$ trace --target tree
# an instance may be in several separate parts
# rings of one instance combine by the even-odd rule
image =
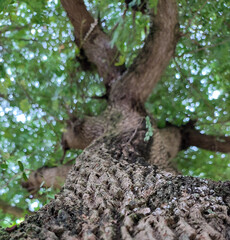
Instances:
[[[65,109],[70,118],[62,140],[64,150],[75,148],[84,150],[68,174],[66,182],[60,193],[54,199],[35,214],[29,217],[18,227],[1,232],[1,239],[188,239],[230,239],[229,195],[230,189],[230,182],[218,182],[180,175],[170,160],[177,156],[179,152],[191,146],[195,146],[208,150],[229,153],[230,145],[228,125],[219,136],[213,134],[220,129],[220,125],[205,129],[200,128],[208,114],[192,114],[196,110],[205,110],[206,104],[212,111],[215,104],[210,102],[211,98],[217,98],[214,93],[223,95],[228,98],[229,83],[217,81],[220,76],[227,80],[229,73],[229,54],[225,53],[230,39],[221,39],[217,30],[223,30],[222,38],[230,32],[227,16],[230,6],[224,1],[217,2],[213,5],[207,1],[201,5],[194,0],[194,11],[185,12],[184,1],[177,3],[173,0],[148,1],[127,1],[122,16],[114,29],[105,30],[105,21],[107,12],[106,3],[92,2],[105,12],[97,12],[98,17],[92,17],[82,0],[60,0],[74,28],[75,42],[77,46],[76,55],[77,65],[72,59],[69,63],[62,54],[65,44],[60,44],[58,52],[52,54],[60,54],[61,59],[66,65],[67,75],[65,84],[61,85],[63,73],[57,67],[54,60],[47,63],[56,75],[41,71],[36,64],[31,65],[18,61],[13,64],[20,78],[15,79],[10,68],[5,65],[4,77],[1,96],[5,100],[4,104],[14,104],[25,112],[31,111],[29,116],[40,115],[48,125],[52,121],[60,127],[61,123],[58,115],[53,114],[56,118],[47,117],[42,110],[45,104],[47,112],[61,109]],[[93,85],[92,78],[97,70],[98,74],[93,80],[98,80],[99,84],[91,88],[91,99],[95,94],[102,94],[97,101],[107,101],[102,104],[104,109],[98,109],[97,114],[85,116],[77,115],[73,104],[82,98],[87,100],[84,90],[78,98],[73,96],[73,102],[66,100],[60,92],[65,90],[69,96],[75,84],[81,88],[87,88],[79,84],[84,75],[77,75],[80,68]],[[158,90],[158,94],[151,95],[161,78],[167,87],[181,91],[187,98],[173,98],[176,103],[165,104],[164,111],[170,105],[178,105],[174,114],[171,107],[170,117],[157,120],[157,112],[150,111],[153,103],[160,101],[162,86]],[[134,33],[138,35],[138,30],[142,29],[142,33],[148,32],[144,45],[139,52],[132,49],[139,44],[135,43],[127,49],[122,38],[122,31],[129,20],[133,23],[139,22]],[[210,95],[200,94],[198,103],[188,98],[187,88],[203,92],[205,88],[209,89],[208,80],[197,77],[200,72],[204,75],[208,75],[215,86],[211,86]],[[30,192],[38,189],[30,180],[35,179],[39,187],[43,180],[39,173],[50,175],[50,168],[46,167],[32,174],[24,185]],[[198,47],[192,50],[201,54],[192,65],[191,76],[188,76],[188,64],[184,64],[191,56],[192,52],[181,47],[190,41]],[[207,32],[199,31],[203,25],[193,26],[193,21],[198,18],[205,22],[199,14],[203,12],[212,21],[216,21],[213,27],[208,20],[205,27],[209,26]],[[36,38],[30,39],[15,35],[16,43],[12,40],[12,49],[19,47],[27,50],[26,41],[37,42]],[[223,114],[221,120],[228,120],[225,113],[229,106],[226,100],[221,109],[216,109],[215,115]],[[32,21],[42,24],[51,14],[46,12],[47,16],[39,17],[32,14]],[[12,8],[19,7],[15,15],[10,16],[11,22],[18,12],[28,10],[25,6],[12,2]],[[69,161],[66,164],[51,168],[51,171],[62,172],[69,167]],[[29,61],[41,53],[18,52],[18,55],[24,54]],[[208,52],[217,45],[221,54],[221,65],[217,60],[216,52]],[[44,88],[44,82],[53,81],[55,76],[58,90],[51,86]],[[12,26],[11,31],[22,29],[27,32],[26,19],[23,26],[17,25]],[[26,172],[22,158],[17,165],[26,179]],[[216,43],[203,46],[203,35],[206,41],[216,37]],[[25,1],[27,5],[39,8],[46,2],[36,3]],[[34,78],[26,82],[22,77],[29,71]],[[103,78],[104,92],[97,89]],[[218,9],[218,13],[208,12],[214,5]],[[171,67],[166,72],[170,77],[162,76],[169,63]],[[184,116],[177,119],[177,114],[182,108]],[[172,80],[173,67],[178,71]],[[31,34],[35,34],[36,27],[32,25]],[[47,135],[43,132],[39,133],[39,139]],[[3,53],[12,50],[3,46]],[[208,60],[211,64],[209,68],[199,68],[207,65]],[[46,95],[54,97],[47,103]],[[163,109],[156,103],[154,110]],[[6,170],[8,166],[5,161],[2,169]],[[47,55],[42,55],[43,62],[47,60]],[[7,27],[5,38],[10,37]],[[205,54],[209,55],[209,59],[204,61]],[[217,21],[218,14],[224,17]],[[81,80],[76,84],[76,75]],[[19,87],[13,95],[15,85]],[[34,148],[28,142],[30,151]],[[150,18],[150,23],[146,20],[148,14]],[[94,16],[96,10],[91,7]],[[221,86],[221,90],[217,91],[217,86]],[[169,62],[174,56],[174,63]],[[26,97],[22,99],[22,91]],[[180,21],[178,19],[178,4]],[[113,36],[108,36],[112,30]],[[31,124],[36,124],[35,118]],[[213,80],[213,74],[217,79]]]

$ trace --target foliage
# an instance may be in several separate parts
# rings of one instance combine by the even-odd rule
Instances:
[[[147,131],[145,135],[144,141],[149,141],[152,136],[153,136],[153,132],[154,130],[151,124],[151,120],[150,120],[149,116],[146,116],[145,121],[146,119],[146,127]]]
[[[0,198],[9,203],[25,209],[35,210],[43,205],[53,196],[51,190],[41,190],[39,200],[31,198],[20,186],[20,181],[28,175],[30,171],[45,165],[52,166],[57,165],[62,153],[60,145],[61,134],[65,126],[64,121],[72,112],[81,115],[98,115],[106,106],[105,100],[96,99],[92,96],[102,96],[105,91],[102,80],[98,75],[81,71],[79,63],[74,59],[77,49],[74,43],[73,30],[67,17],[58,0],[24,0],[20,1],[10,0],[0,0],[0,118],[0,175],[1,179],[0,192]],[[164,127],[167,121],[179,126],[187,122],[191,119],[197,120],[196,128],[203,133],[217,135],[230,135],[230,118],[229,114],[230,102],[230,56],[229,52],[230,42],[230,3],[226,0],[209,1],[187,0],[179,0],[180,31],[184,34],[177,46],[175,56],[157,87],[146,103],[147,110],[157,119],[159,127]],[[131,65],[143,44],[149,28],[149,17],[138,12],[133,12],[130,7],[125,13],[126,6],[124,1],[98,0],[88,0],[86,5],[96,19],[99,15],[101,25],[105,32],[111,36],[112,44],[116,45],[122,54],[116,65],[121,65],[125,62],[127,66]],[[230,158],[229,154],[214,153],[195,148],[191,148],[181,153],[176,160],[179,167],[185,174],[222,180],[229,178]],[[8,225],[16,220],[10,216],[0,213],[1,225]],[[78,156],[79,151],[71,151],[67,156],[66,161]],[[146,120],[147,128],[151,134],[151,127]],[[49,192],[48,198],[44,196],[45,192]],[[156,1],[151,0],[153,7]]]

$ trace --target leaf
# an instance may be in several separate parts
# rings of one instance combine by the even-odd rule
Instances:
[[[21,101],[19,105],[20,105],[20,109],[24,112],[26,112],[30,110],[31,106],[28,101],[28,99],[25,99]]]
[[[124,64],[125,62],[125,57],[122,55],[120,55],[118,60],[119,61],[115,63],[115,66],[120,66]]]
[[[119,32],[116,28],[116,30],[113,35],[113,37],[111,41],[111,45],[112,47],[116,44],[115,43],[117,40],[119,36]]]
[[[58,111],[59,109],[59,102],[57,98],[56,100],[52,101],[52,108],[54,111]]]
[[[0,93],[4,95],[6,95],[8,92],[8,90],[4,83],[5,82],[1,83],[0,84]]]
[[[22,175],[24,180],[27,181],[28,179],[27,175],[25,173],[24,171]]]
[[[157,10],[158,0],[151,0],[150,3],[150,8],[153,8],[154,9],[154,13],[157,14]]]
[[[118,25],[116,29],[113,34],[113,36],[111,42],[111,46],[113,47],[119,38],[121,34],[121,32],[123,29],[124,23],[123,18],[120,18],[117,23]]]
[[[7,8],[9,5],[11,1],[12,0],[0,0],[0,11],[2,11],[6,9],[7,9]]]
[[[0,168],[5,169],[9,168],[8,167],[8,165],[4,163],[2,164],[0,164]]]
[[[6,75],[6,76],[3,83],[5,84],[3,85],[7,88],[11,86],[12,84],[12,83],[8,75]]]
[[[2,154],[3,159],[9,159],[10,158],[10,154],[6,152],[2,152],[1,154]]]
[[[80,56],[80,50],[77,46],[75,49],[75,54],[78,56]]]
[[[18,163],[19,167],[22,172],[24,171],[24,167],[22,162],[20,161],[18,161]]]
[[[141,1],[139,0],[133,0],[128,4],[131,8],[132,7],[136,5],[140,5],[141,3]]]
[[[149,141],[150,139],[153,135],[153,128],[151,124],[151,122],[149,116],[146,116],[145,121],[146,119],[146,125],[147,131],[145,135],[144,141]]]
[[[21,80],[20,83],[25,89],[27,87],[26,82],[25,80]]]
[[[45,183],[45,181],[42,181],[41,185],[40,183],[40,188],[42,188]]]

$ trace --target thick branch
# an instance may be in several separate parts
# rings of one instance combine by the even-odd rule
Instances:
[[[98,116],[100,117],[86,117],[83,119],[79,119],[75,117],[74,118],[67,121],[67,127],[65,131],[62,136],[62,145],[64,152],[65,150],[74,149],[84,149],[94,140],[102,135],[105,129],[106,120],[103,120],[103,117]]]
[[[31,173],[27,181],[24,181],[21,183],[22,187],[26,188],[28,191],[34,194],[35,193],[40,189],[41,185],[46,188],[52,187],[52,188],[56,189],[60,189],[64,183],[65,180],[69,171],[72,166],[72,165],[67,163],[66,165],[62,165],[57,167],[43,167]]]
[[[3,94],[0,94],[0,98],[1,98],[8,101],[9,103],[10,101],[7,95]]]
[[[170,154],[171,158],[175,157],[179,151],[184,150],[191,146],[195,146],[206,150],[213,151],[217,152],[215,151],[226,153],[230,153],[230,137],[201,134],[198,130],[195,129],[195,125],[196,121],[190,121],[185,125],[180,127],[172,125],[173,124],[168,123],[166,128],[158,129],[166,147],[168,153]]]
[[[18,207],[14,207],[10,205],[4,201],[0,199],[0,207],[3,212],[3,213],[10,214],[16,217],[20,218],[24,216],[25,210],[22,209]]]
[[[112,95],[111,100],[116,101],[126,98],[140,100],[144,102],[152,91],[158,81],[160,80],[162,73],[167,66],[172,56],[173,56],[175,47],[179,37],[178,30],[177,9],[177,5],[175,0],[160,0],[158,6],[157,11],[157,15],[152,14],[151,21],[152,19],[152,24],[150,32],[144,47],[135,61],[128,71],[119,82],[116,83],[112,91]]]
[[[69,17],[73,25],[77,44],[79,48],[83,49],[84,53],[87,57],[88,61],[96,65],[100,76],[103,77],[106,86],[111,85],[111,81],[119,77],[124,70],[124,66],[115,66],[114,64],[117,60],[119,56],[118,50],[114,46],[112,49],[109,37],[101,30],[94,19],[91,15],[87,10],[83,0],[60,0]]]
[[[156,165],[160,168],[168,171],[175,172],[174,168],[169,160],[175,157],[180,149],[181,143],[181,137],[180,128],[174,127],[159,130],[153,122],[154,129],[152,138],[145,142],[146,126],[145,117],[140,113],[135,113],[131,110],[125,107],[123,112],[118,112],[116,108],[109,108],[109,111],[104,111],[103,116],[93,117],[87,117],[81,120],[77,119],[69,120],[67,128],[62,137],[62,144],[64,151],[71,148],[76,149],[84,149],[90,145],[94,141],[98,139],[103,139],[108,136],[118,136],[117,142],[120,146],[111,146],[112,149],[116,148],[119,158],[131,147],[131,151],[140,149],[143,161],[147,164]],[[116,126],[114,132],[112,133],[110,128],[107,126]],[[121,133],[125,135],[124,139],[120,138]],[[127,153],[126,156],[130,156],[134,153]]]
[[[186,127],[182,129],[182,141],[183,145],[182,148],[185,149],[189,147],[190,146],[194,146],[208,150],[212,151],[216,151],[226,153],[230,153],[230,137],[221,136],[221,137],[210,135],[201,134],[200,132],[193,128],[186,128]]]

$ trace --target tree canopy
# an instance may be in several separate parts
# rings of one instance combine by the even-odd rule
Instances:
[[[101,77],[96,71],[94,66],[85,65],[81,50],[74,42],[73,28],[65,11],[58,0],[39,1],[31,0],[16,1],[12,0],[5,0],[0,2],[0,139],[0,207],[5,203],[16,206],[21,210],[34,211],[50,200],[55,192],[51,189],[41,189],[37,195],[33,198],[20,186],[20,182],[28,177],[30,171],[43,166],[57,166],[62,155],[61,142],[61,135],[64,131],[65,121],[74,114],[80,117],[85,115],[92,116],[100,114],[106,107],[107,103],[104,97],[106,90]],[[178,0],[178,6],[181,37],[176,47],[175,54],[161,80],[144,105],[156,120],[159,128],[164,128],[168,123],[178,126],[184,125],[191,120],[195,122],[196,129],[205,134],[219,136],[230,136],[230,56],[229,52],[230,42],[230,3],[226,0],[208,1],[188,0],[190,1]],[[144,44],[145,39],[149,32],[150,25],[149,16],[143,11],[134,11],[134,6],[140,1],[134,0],[127,4],[123,1],[109,1],[89,0],[84,2],[97,23],[111,38],[111,45],[116,46],[120,54],[114,66],[130,66]],[[230,155],[226,153],[205,150],[195,147],[191,147],[181,152],[174,160],[182,174],[220,180],[230,179]],[[2,211],[0,213],[1,225],[6,226],[17,219],[20,214],[16,217]],[[80,155],[81,150],[71,150],[65,158],[65,163]],[[155,7],[157,0],[151,0],[149,4]]]

